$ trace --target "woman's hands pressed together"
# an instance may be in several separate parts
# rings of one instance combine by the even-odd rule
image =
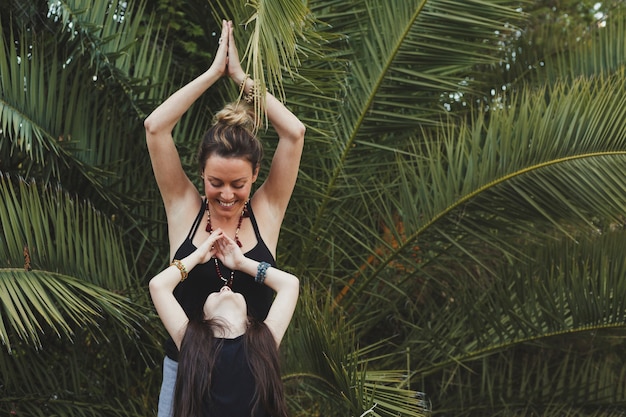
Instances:
[[[227,72],[229,61],[229,38],[232,32],[232,22],[224,20],[222,20],[222,28],[221,33],[218,44],[218,48],[215,54],[213,62],[210,67],[210,70],[222,76],[226,75],[229,72]]]
[[[246,76],[246,75],[241,65],[237,48],[235,42],[232,21],[222,20],[222,29],[218,44],[218,48],[211,66],[210,69],[221,76],[228,76],[239,86]]]
[[[228,31],[227,43],[228,47],[228,62],[226,70],[227,75],[238,85],[242,83],[246,77],[246,74],[241,65],[239,57],[237,48],[235,42],[232,21],[227,22],[229,30]]]

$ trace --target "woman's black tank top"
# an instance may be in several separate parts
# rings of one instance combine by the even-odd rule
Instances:
[[[186,280],[178,284],[173,293],[187,315],[191,319],[201,319],[204,302],[210,293],[219,291],[224,283],[217,273],[213,259],[206,263],[199,264],[190,271]],[[269,287],[254,282],[254,277],[239,271],[235,271],[232,290],[243,295],[247,304],[248,314],[262,321],[266,318],[273,299],[274,293]],[[244,255],[255,260],[268,262],[271,266],[276,267],[275,259],[261,237],[250,203],[247,209],[257,241],[256,245]],[[187,237],[175,253],[174,259],[181,259],[191,254],[196,248],[192,241],[203,217],[207,203],[205,199]],[[176,362],[178,358],[178,351],[171,337],[166,340],[164,345],[166,355]],[[218,261],[222,276],[230,278],[231,270]]]

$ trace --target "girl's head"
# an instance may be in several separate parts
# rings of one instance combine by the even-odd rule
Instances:
[[[227,104],[214,118],[214,123],[204,136],[198,152],[198,161],[205,188],[205,194],[212,208],[218,211],[222,210],[224,215],[231,213],[241,213],[244,205],[250,195],[253,184],[257,178],[263,153],[262,144],[254,133],[254,113],[250,107],[242,102]]]
[[[203,307],[203,318],[207,321],[220,321],[234,333],[240,333],[245,332],[248,320],[247,311],[247,304],[242,294],[233,292],[228,286],[224,285],[219,292],[214,292],[208,295]]]

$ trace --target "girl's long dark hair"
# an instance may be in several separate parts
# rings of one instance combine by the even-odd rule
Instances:
[[[208,398],[210,390],[211,374],[215,360],[217,351],[220,347],[217,340],[213,335],[213,328],[223,328],[222,324],[214,320],[196,320],[190,319],[181,343],[175,387],[173,407],[173,417],[180,417],[201,416],[203,412],[203,399]]]
[[[244,339],[244,343],[246,354],[255,382],[256,389],[255,394],[255,402],[254,409],[261,407],[270,415],[274,417],[287,417],[288,415],[281,376],[280,367],[279,352],[273,335],[265,323],[250,316],[248,322],[248,327]]]
[[[181,343],[173,404],[173,417],[180,417],[201,416],[203,411],[203,402],[209,397],[213,367],[220,348],[222,339],[218,339],[213,336],[214,329],[224,329],[224,324],[215,320],[190,320]],[[255,381],[255,396],[253,410],[261,409],[273,417],[288,417],[280,369],[279,353],[272,333],[264,323],[248,316],[248,326],[244,338],[244,347],[250,368]]]

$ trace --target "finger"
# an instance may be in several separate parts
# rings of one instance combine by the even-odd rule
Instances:
[[[212,232],[208,238],[212,245],[221,237],[223,233],[220,229],[216,229],[216,230]]]
[[[225,47],[227,47],[229,38],[228,35],[228,25],[226,21],[227,20],[222,20],[222,28],[221,32],[220,37],[218,40],[218,51],[224,48]]]
[[[223,235],[216,241],[216,245],[220,250],[220,251],[224,249],[225,247],[225,235]]]
[[[235,55],[237,51],[234,38],[234,31],[232,26],[232,22],[229,23],[228,37],[229,51],[229,55],[233,53],[235,53]]]

